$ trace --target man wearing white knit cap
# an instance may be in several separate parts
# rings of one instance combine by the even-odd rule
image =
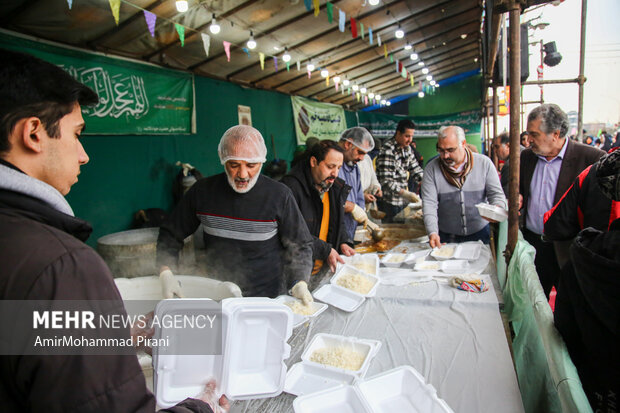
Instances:
[[[312,239],[290,190],[284,185],[259,173],[266,159],[267,150],[262,136],[258,130],[250,126],[240,125],[228,129],[222,137],[218,146],[218,155],[226,172],[200,180],[190,188],[168,219],[161,227],[157,248],[157,261],[160,266],[165,296],[183,296],[180,287],[174,278],[170,268],[175,266],[185,238],[201,226],[207,253],[207,264],[211,272],[218,278],[234,282],[240,286],[244,296],[259,296],[274,297],[290,289],[293,295],[305,302],[313,301],[306,284],[312,268]]]

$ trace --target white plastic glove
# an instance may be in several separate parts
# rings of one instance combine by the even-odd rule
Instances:
[[[195,398],[203,401],[209,405],[214,413],[226,413],[230,410],[230,405],[228,399],[223,395],[218,397],[216,393],[216,384],[215,380],[210,380],[205,386],[204,390]]]
[[[375,232],[380,231],[380,227],[376,224],[370,220],[368,220],[366,224],[367,228],[372,232]]]
[[[417,203],[421,201],[420,197],[416,194],[412,192],[406,190],[405,189],[401,195],[404,199],[412,203]]]
[[[300,299],[305,306],[313,302],[313,298],[310,292],[309,292],[307,283],[304,281],[300,281],[295,284],[291,290],[291,295],[296,298]]]
[[[365,211],[358,205],[356,203],[351,213],[351,214],[354,220],[361,224],[365,224],[368,220],[368,217]]]
[[[175,295],[179,298],[184,298],[184,296],[180,283],[173,274],[171,270],[167,269],[162,271],[159,276],[162,289],[162,294],[165,299],[173,298]]]

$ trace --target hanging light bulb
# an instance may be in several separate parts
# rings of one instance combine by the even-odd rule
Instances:
[[[384,99],[380,101],[381,106],[382,105],[386,105],[386,99],[385,101]]]
[[[436,84],[437,84],[435,80],[431,80],[430,83],[432,86],[436,86]]]
[[[340,83],[341,79],[340,76],[335,76],[333,79],[334,83]]]
[[[429,74],[429,75],[426,76],[426,80],[429,81],[430,81],[434,78],[431,77],[433,76]]]
[[[287,48],[285,46],[285,51],[282,57],[282,59],[285,63],[290,61],[291,59],[291,57],[289,53],[288,52]]]
[[[409,43],[407,43],[404,48],[406,50],[411,50],[412,48],[411,44]]]
[[[424,66],[424,64],[421,60],[418,64],[418,66]]]
[[[373,92],[370,92],[368,95],[369,98],[372,99],[376,96],[375,95]]]
[[[377,100],[381,100],[381,96],[382,95],[378,94],[376,95],[375,96],[376,101]]]
[[[386,100],[386,106],[390,106],[391,104],[392,103],[388,100],[387,102]]]
[[[436,88],[439,88],[440,86],[439,82],[438,84],[437,82],[435,85]]]
[[[329,74],[328,70],[326,69],[322,69],[320,73],[323,78],[326,78]]]
[[[213,34],[217,34],[220,32],[221,28],[219,24],[217,22],[215,16],[215,14],[213,14],[212,17],[212,21],[210,26],[209,27],[210,32]]]
[[[253,33],[254,32],[250,31],[250,37],[247,43],[246,44],[249,49],[255,49],[257,44],[255,40],[254,41]]]
[[[186,0],[176,0],[176,3],[175,3],[177,11],[182,13],[187,11],[188,9],[188,1]]]
[[[404,32],[401,28],[399,23],[398,29],[395,32],[395,37],[398,39],[402,39],[404,36]]]
[[[418,96],[419,98],[423,98],[425,95],[423,91],[419,91],[421,92],[418,92]]]
[[[310,73],[311,72],[315,69],[315,65],[311,63],[308,63],[307,65],[307,69]]]
[[[356,84],[355,83],[352,87],[353,91],[357,91],[359,90],[359,86]]]
[[[418,59],[418,54],[414,52],[410,55],[410,59],[414,61]]]
[[[361,93],[364,94],[367,92],[367,88],[366,87],[362,87],[360,90]]]
[[[375,6],[379,4],[380,0],[368,0],[368,4],[372,6]]]
[[[346,77],[343,81],[343,86],[347,87],[348,85],[349,87],[350,82]]]
[[[422,73],[426,75],[427,74],[429,73],[429,69],[425,67],[422,69]]]

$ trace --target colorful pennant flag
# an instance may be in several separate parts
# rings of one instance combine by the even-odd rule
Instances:
[[[274,62],[275,71],[278,72],[278,59],[275,55],[273,58]]]
[[[369,26],[368,30],[369,40],[369,44],[372,45],[373,43],[373,33],[371,28]]]
[[[356,20],[352,17],[351,17],[350,21],[352,36],[352,38],[357,38],[357,24]]]
[[[377,34],[377,42],[379,47],[380,47],[382,43],[381,42],[380,34]]]
[[[286,68],[287,72],[290,71],[290,67],[289,66],[290,62],[286,62]]]
[[[121,0],[109,0],[110,7],[116,24],[118,27],[119,21],[119,17]]]
[[[394,61],[393,56],[391,53],[389,57],[390,57],[390,62],[393,63]]]
[[[327,15],[329,24],[332,24],[333,20],[333,7],[332,3],[328,2],[326,4]]]
[[[415,86],[414,85],[414,77],[411,73],[410,78],[410,79],[411,87]]]
[[[346,31],[345,30],[345,20],[346,16],[344,11],[340,10],[339,11],[339,30],[342,32]]]
[[[307,11],[311,11],[312,9],[312,0],[304,0],[304,4],[307,10]]]
[[[207,57],[209,56],[210,40],[210,36],[205,33],[201,33],[202,40],[203,42],[203,46]]]
[[[356,98],[359,103],[360,100],[360,94],[358,91],[356,94]]]
[[[363,23],[360,23],[361,38],[364,39],[365,34],[364,33],[364,27]]]
[[[314,10],[314,15],[316,18],[319,14],[320,6],[320,0],[313,0]]]
[[[147,26],[152,37],[154,37],[155,33],[155,27],[157,16],[153,13],[146,10],[144,10],[144,15]]]
[[[403,68],[403,67],[402,63],[397,60],[397,64],[398,70],[397,72],[401,72]]]
[[[329,85],[329,75],[327,75],[326,78],[326,87],[330,86]]]
[[[297,67],[297,71],[300,71],[301,70],[300,61],[297,61],[296,63]]]
[[[248,49],[244,47],[243,46],[242,51],[247,54],[248,58],[250,58],[250,54]]]
[[[402,67],[401,75],[405,80],[407,77],[407,73],[406,68]]]
[[[396,69],[395,67],[396,73],[400,73],[399,66],[399,62],[397,59],[396,64]]]
[[[261,68],[261,70],[265,70],[264,69],[265,56],[264,53],[260,52],[259,53],[259,57]]]
[[[177,32],[179,36],[182,47],[184,47],[185,33],[185,27],[177,23],[175,23],[175,27]]]
[[[67,0],[68,6],[71,11],[72,8],[72,4],[73,0]]]
[[[309,70],[307,71],[308,79],[311,79],[311,71]]]
[[[368,105],[368,97],[366,94],[364,97],[364,104],[367,105]]]
[[[226,41],[224,41],[222,42],[224,47],[227,58],[227,61],[230,62],[230,47],[231,43]]]

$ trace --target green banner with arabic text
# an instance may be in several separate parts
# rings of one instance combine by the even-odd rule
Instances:
[[[74,77],[94,90],[99,96],[99,105],[81,110],[87,124],[85,134],[108,135],[128,135],[187,134],[194,133],[192,120],[194,112],[193,75],[182,72],[165,69],[154,66],[56,46],[10,35],[0,31],[0,47],[28,53],[59,66],[66,70]]]
[[[307,138],[311,137],[315,137],[321,140],[325,139],[338,140],[342,132],[347,129],[345,114],[343,107],[339,105],[317,102],[309,99],[295,96],[291,97],[296,135],[298,144],[304,144]]]

